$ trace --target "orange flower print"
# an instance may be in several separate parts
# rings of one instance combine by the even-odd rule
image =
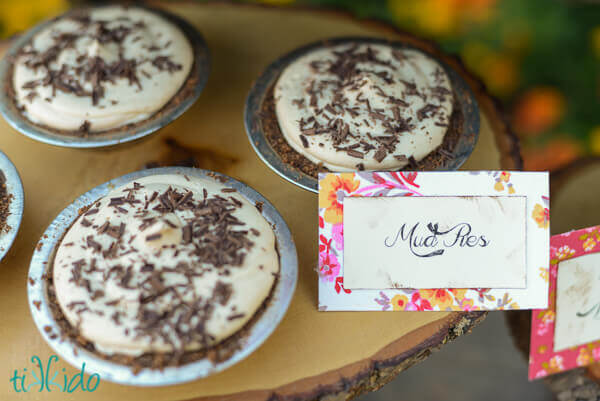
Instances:
[[[584,347],[583,347],[579,349],[579,353],[576,359],[576,362],[577,366],[585,366],[591,363],[592,361],[592,355],[590,350]]]
[[[541,320],[537,325],[536,330],[538,336],[544,336],[550,329],[550,325],[555,321],[555,315],[553,311],[549,310],[544,310],[539,313],[537,318]]]
[[[564,370],[563,359],[563,357],[559,355],[555,355],[555,356],[551,358],[549,362],[547,363],[542,364],[542,365],[546,370],[549,373],[556,373]]]
[[[341,223],[343,220],[343,198],[347,195],[357,190],[361,182],[354,179],[355,173],[342,173],[338,175],[334,174],[328,174],[320,181],[319,198],[319,208],[325,208],[324,219],[327,222],[333,224]]]
[[[500,174],[495,180],[494,189],[499,192],[504,191],[505,189],[505,184],[509,194],[513,194],[516,192],[513,185],[510,181],[511,173],[509,172],[504,171],[500,173]]]
[[[408,298],[404,295],[399,294],[393,297],[390,302],[394,311],[402,311],[406,309],[407,305],[409,302]]]
[[[470,311],[479,310],[480,308],[476,306],[474,306],[474,300],[472,299],[466,299],[466,298],[461,301],[460,302],[460,309],[464,311]]]
[[[548,324],[554,322],[555,318],[555,314],[554,311],[550,310],[543,310],[545,311],[541,311],[539,316],[538,316],[542,321],[544,324]]]
[[[548,229],[549,225],[549,209],[544,207],[540,204],[536,204],[532,212],[532,217],[537,224],[539,228]]]
[[[589,252],[595,248],[597,244],[595,238],[591,237],[589,237],[583,242],[583,246],[584,250]]]
[[[539,275],[547,284],[549,281],[549,269],[545,267],[540,267],[539,269],[540,273]]]
[[[545,354],[543,353],[547,352],[548,348],[546,345],[540,345],[537,350],[538,354]]]
[[[445,289],[421,289],[420,292],[422,298],[429,300],[430,303],[434,308],[436,305],[440,307],[440,310],[444,310],[448,307],[452,305],[453,299],[450,293]]]
[[[463,300],[467,291],[467,289],[449,289],[450,293],[452,293],[453,296],[454,294],[454,298],[459,301]]]

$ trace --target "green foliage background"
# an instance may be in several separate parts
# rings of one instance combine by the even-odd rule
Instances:
[[[600,2],[588,0],[339,0],[259,0],[263,2],[288,7],[307,5],[347,10],[359,17],[379,19],[438,42],[448,52],[459,54],[470,69],[480,76],[491,92],[503,100],[513,117],[513,125],[523,142],[526,167],[534,169],[553,169],[584,155],[600,155]],[[81,4],[82,0],[0,0],[0,37],[8,37],[68,8],[72,3]]]

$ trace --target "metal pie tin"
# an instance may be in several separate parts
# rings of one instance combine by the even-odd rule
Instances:
[[[190,72],[182,87],[166,105],[152,116],[147,119],[137,123],[127,125],[102,132],[93,133],[83,137],[75,134],[63,133],[29,121],[17,108],[12,96],[12,60],[21,48],[25,45],[37,34],[55,21],[54,19],[41,23],[17,38],[0,62],[0,83],[3,89],[0,93],[0,112],[11,126],[24,135],[38,141],[57,146],[75,148],[95,148],[112,146],[141,139],[155,132],[172,122],[187,110],[197,99],[205,86],[210,70],[210,58],[208,48],[202,36],[190,23],[175,15],[162,10],[136,4],[136,8],[142,8],[159,15],[180,28],[189,41],[194,54],[194,63]],[[62,18],[82,9],[74,9],[56,18]]]
[[[269,90],[287,66],[300,57],[312,51],[323,47],[350,43],[387,45],[399,49],[411,49],[419,51],[433,58],[443,67],[452,84],[455,96],[463,115],[463,122],[461,134],[449,158],[439,165],[435,170],[444,171],[457,170],[468,158],[476,145],[479,134],[480,119],[478,103],[469,86],[460,75],[446,63],[425,50],[406,43],[378,38],[360,37],[343,37],[318,41],[299,48],[285,55],[271,63],[256,80],[247,97],[245,107],[244,118],[246,130],[249,140],[260,159],[275,172],[288,181],[306,190],[318,193],[318,179],[306,174],[283,161],[281,156],[270,144],[264,132],[260,115],[261,108]]]
[[[253,352],[270,336],[285,314],[291,301],[296,286],[298,271],[296,248],[289,229],[282,217],[269,201],[257,192],[243,183],[221,174],[199,169],[179,167],[167,167],[139,171],[114,179],[91,190],[82,195],[60,213],[49,226],[40,240],[41,244],[34,253],[31,262],[29,272],[28,299],[33,320],[42,336],[55,352],[73,366],[80,368],[84,362],[88,373],[99,373],[101,380],[136,386],[161,386],[178,384],[209,376],[225,369],[241,361]],[[242,346],[227,359],[214,364],[207,358],[179,366],[156,369],[145,368],[135,374],[131,366],[119,364],[106,360],[82,347],[76,341],[66,336],[61,340],[59,325],[49,307],[48,286],[44,274],[52,263],[55,252],[64,234],[68,230],[79,215],[79,210],[106,195],[113,189],[136,179],[159,174],[178,174],[218,181],[227,187],[234,188],[252,204],[262,202],[262,215],[273,228],[280,257],[280,275],[262,312],[256,316],[247,328],[241,340]]]
[[[7,194],[7,196],[12,195],[9,206],[9,214],[6,220],[6,224],[9,228],[6,232],[0,233],[0,260],[2,260],[12,245],[17,235],[22,219],[24,207],[24,192],[21,179],[15,167],[5,154],[0,151],[0,172],[4,175]]]

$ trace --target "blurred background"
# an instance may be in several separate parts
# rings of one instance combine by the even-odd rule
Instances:
[[[445,50],[459,55],[467,66],[486,84],[490,92],[503,102],[513,127],[521,139],[525,168],[529,170],[557,170],[578,158],[588,156],[600,156],[600,3],[591,1],[563,0],[267,0],[262,2],[289,7],[304,5],[343,9],[360,17],[384,20],[402,29],[436,41]],[[553,400],[553,396],[541,381],[528,383],[526,361],[513,345],[502,314],[492,312],[474,333],[446,346],[444,350],[405,372],[378,392],[361,397],[360,401],[427,400],[529,400]],[[74,2],[66,0],[0,0],[0,41],[66,9]]]
[[[510,115],[513,127],[522,140],[525,168],[532,170],[555,170],[580,157],[593,155],[600,156],[600,4],[592,1],[578,0],[266,0],[262,2],[286,6],[308,5],[345,9],[360,17],[385,20],[400,28],[434,40],[446,50],[460,55],[465,63],[505,105]],[[40,20],[64,11],[74,1],[62,0],[0,0],[0,38],[7,38],[31,26]]]

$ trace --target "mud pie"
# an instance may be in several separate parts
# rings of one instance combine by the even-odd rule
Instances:
[[[474,148],[479,133],[479,112],[476,101],[468,86],[458,73],[419,47],[375,38],[340,38],[314,43],[296,50],[273,62],[257,80],[250,92],[246,104],[246,127],[253,146],[262,159],[281,176],[309,190],[316,191],[318,171],[452,170],[456,169],[466,160]]]
[[[119,133],[124,130],[135,133],[135,129],[162,114],[171,112],[197,89],[198,95],[204,82],[198,83],[206,77],[198,77],[198,65],[202,64],[207,71],[207,53],[198,61],[198,48],[203,42],[201,38],[191,37],[189,25],[165,13],[139,7],[106,6],[72,11],[44,25],[29,35],[29,40],[12,51],[7,76],[10,100],[26,121],[33,125],[54,134],[73,137],[85,137]],[[22,124],[12,123],[20,129]]]
[[[265,304],[278,277],[280,268],[273,229],[254,205],[236,191],[213,180],[178,174],[146,176],[119,187],[83,210],[61,240],[52,263],[52,290],[49,298],[54,301],[73,333],[91,350],[111,360],[148,367],[159,367],[181,364],[190,353],[209,351],[242,332]]]
[[[14,165],[4,153],[0,152],[0,260],[7,254],[17,236],[22,219],[24,207],[24,193],[21,179],[17,170]]]

